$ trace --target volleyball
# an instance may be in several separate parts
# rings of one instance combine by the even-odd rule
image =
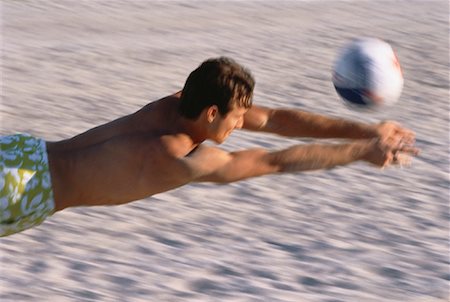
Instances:
[[[404,82],[401,67],[398,59],[393,49],[390,44],[382,40],[374,38],[359,38],[344,46],[338,56],[333,69],[332,81],[336,91],[341,98],[349,105],[355,108],[375,108],[387,105],[391,105],[397,102],[402,92]]]

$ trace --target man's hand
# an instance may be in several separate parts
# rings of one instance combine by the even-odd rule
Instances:
[[[398,123],[393,121],[384,121],[375,125],[377,136],[381,141],[381,142],[392,145],[398,144],[402,144],[408,146],[412,146],[415,142],[415,133],[411,130],[407,129],[403,127]]]
[[[362,159],[374,165],[384,168],[392,165],[407,166],[411,165],[412,157],[419,154],[419,149],[415,148],[411,143],[413,138],[409,137],[409,141],[400,134],[392,134],[383,140],[380,138],[371,140],[368,146],[367,151]]]

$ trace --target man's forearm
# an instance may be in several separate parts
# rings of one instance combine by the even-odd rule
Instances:
[[[367,140],[344,144],[324,144],[302,145],[295,146],[281,151],[274,152],[269,154],[269,158],[270,164],[278,167],[279,172],[293,172],[324,169],[329,169],[338,166],[346,165],[359,160],[364,160],[368,153],[372,142]]]
[[[372,138],[377,136],[376,128],[372,125],[346,120],[342,119],[332,118],[325,116],[297,110],[281,109],[272,110],[268,123],[270,124],[270,132],[276,133],[280,135],[292,137],[304,137],[327,138],[336,138],[363,139]]]

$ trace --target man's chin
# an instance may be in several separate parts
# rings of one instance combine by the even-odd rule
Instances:
[[[226,137],[220,138],[216,138],[211,140],[214,142],[214,143],[219,145],[220,144],[224,143],[225,141],[228,137],[227,135]]]

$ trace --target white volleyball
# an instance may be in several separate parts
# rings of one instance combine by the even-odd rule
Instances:
[[[348,104],[363,108],[373,108],[385,105],[391,105],[399,99],[403,88],[403,76],[399,61],[391,45],[384,41],[374,38],[360,38],[350,43],[343,48],[338,57],[334,66],[332,80],[335,88],[340,97]]]

